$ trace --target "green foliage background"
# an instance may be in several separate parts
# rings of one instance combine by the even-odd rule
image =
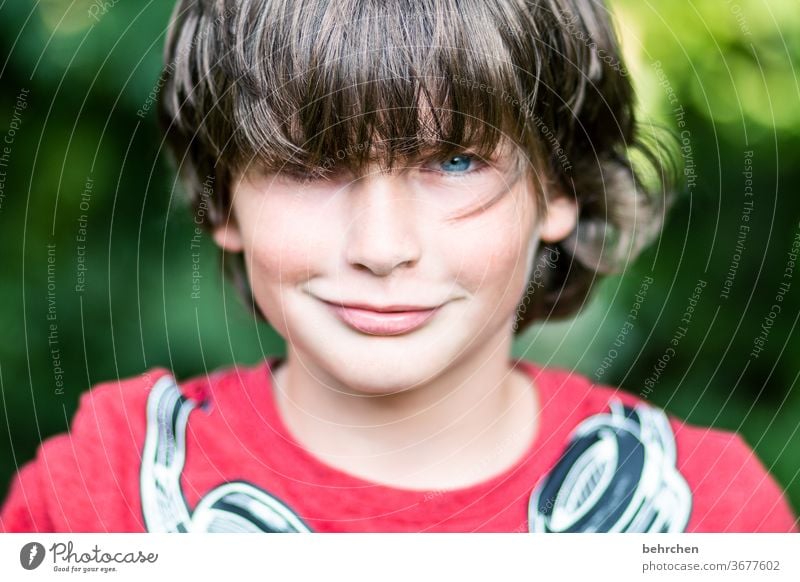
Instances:
[[[175,189],[174,177],[164,160],[152,110],[145,112],[156,83],[171,1],[17,0],[0,4],[0,141],[8,134],[16,106],[20,124],[13,137],[0,202],[0,242],[4,257],[0,279],[0,396],[0,498],[17,466],[32,458],[41,439],[67,429],[81,393],[97,382],[134,375],[156,365],[171,367],[180,379],[233,362],[249,363],[284,350],[281,338],[267,325],[254,323],[219,274],[217,254],[209,241],[202,242],[200,300],[191,300],[193,217]],[[622,275],[603,280],[593,301],[574,319],[537,325],[516,342],[514,353],[547,365],[567,367],[640,395],[648,379],[657,378],[648,399],[692,423],[739,431],[788,492],[795,508],[800,508],[800,333],[800,273],[796,272],[759,357],[750,354],[782,281],[792,240],[800,233],[800,158],[800,89],[795,64],[800,56],[800,11],[795,0],[685,0],[654,3],[635,0],[611,1],[645,121],[677,129],[676,107],[682,108],[696,182],[685,186],[661,238]],[[729,298],[720,296],[734,258],[744,210],[744,151],[752,151],[754,205]],[[700,280],[707,282],[686,333],[663,369],[658,363],[675,334],[694,288]],[[628,335],[615,343],[645,276],[655,280]],[[76,292],[80,214],[86,213],[85,290]],[[55,320],[48,320],[48,245],[55,245],[50,301],[55,300]],[[52,366],[55,353],[63,370],[64,389],[59,391]],[[88,180],[92,180],[87,213],[79,207]],[[26,107],[20,110],[17,96],[27,90]]]

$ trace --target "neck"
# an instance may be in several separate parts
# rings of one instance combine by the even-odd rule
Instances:
[[[446,489],[470,486],[498,474],[518,462],[534,438],[537,401],[531,380],[524,372],[513,367],[510,358],[511,336],[505,333],[465,355],[439,375],[411,389],[387,395],[358,395],[345,386],[341,386],[325,372],[311,367],[309,358],[299,356],[290,346],[285,361],[273,371],[274,392],[278,411],[292,436],[310,453],[336,468],[366,480],[409,489]]]

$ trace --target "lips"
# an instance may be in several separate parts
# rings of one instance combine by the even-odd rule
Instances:
[[[353,329],[371,335],[397,335],[411,332],[425,325],[436,313],[440,309],[441,305],[434,307],[419,307],[407,305],[375,306],[366,306],[362,304],[340,304],[323,301],[340,320]]]

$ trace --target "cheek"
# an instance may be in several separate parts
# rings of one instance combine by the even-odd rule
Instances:
[[[293,285],[311,278],[319,267],[326,234],[326,222],[322,220],[324,213],[316,211],[289,195],[266,197],[247,196],[237,208],[237,219],[243,239],[244,253],[251,284],[257,299],[265,294],[273,295],[281,286]]]
[[[532,259],[531,255],[538,242],[534,232],[532,206],[522,201],[517,201],[488,209],[485,213],[461,225],[463,231],[454,238],[465,242],[457,247],[451,267],[460,270],[459,279],[460,285],[474,295],[486,297],[487,301],[493,301],[495,305],[508,302],[515,303],[523,290]]]

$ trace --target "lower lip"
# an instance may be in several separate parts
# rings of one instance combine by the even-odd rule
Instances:
[[[326,303],[340,320],[355,330],[372,335],[397,335],[407,333],[419,328],[428,322],[442,306],[430,310],[420,311],[392,312],[378,312],[364,309],[344,307],[330,303]]]

